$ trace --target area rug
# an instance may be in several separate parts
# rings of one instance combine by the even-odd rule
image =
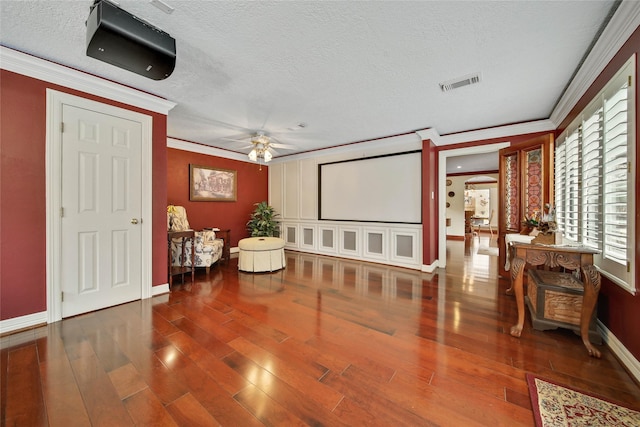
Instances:
[[[499,251],[497,247],[480,246],[478,249],[477,253],[480,254],[484,255],[495,256],[497,257],[499,255]]]
[[[612,426],[640,426],[640,412],[614,403],[608,400],[583,393],[576,390],[533,375],[526,374],[536,426],[543,427]]]

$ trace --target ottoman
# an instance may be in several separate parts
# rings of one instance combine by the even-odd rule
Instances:
[[[286,264],[284,253],[285,240],[273,237],[252,237],[239,240],[238,244],[239,250],[239,257],[238,266],[239,270],[247,272],[269,272],[278,270],[284,268]]]

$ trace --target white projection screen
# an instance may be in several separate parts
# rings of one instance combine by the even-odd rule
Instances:
[[[319,220],[331,220],[421,224],[421,209],[422,203],[421,192],[421,151],[414,151],[402,153],[319,164]]]

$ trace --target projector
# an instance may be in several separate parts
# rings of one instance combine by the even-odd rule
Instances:
[[[87,30],[87,44],[86,55],[154,80],[163,80],[170,76],[175,68],[176,58],[176,48],[175,39],[165,32],[136,17],[105,0],[97,0],[92,7],[86,24]]]

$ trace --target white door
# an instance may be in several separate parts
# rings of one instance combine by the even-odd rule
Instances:
[[[141,298],[142,281],[141,276],[141,199],[142,193],[141,180],[142,126],[140,122],[66,104],[62,106],[63,126],[61,156],[61,262],[62,318],[111,306]]]

